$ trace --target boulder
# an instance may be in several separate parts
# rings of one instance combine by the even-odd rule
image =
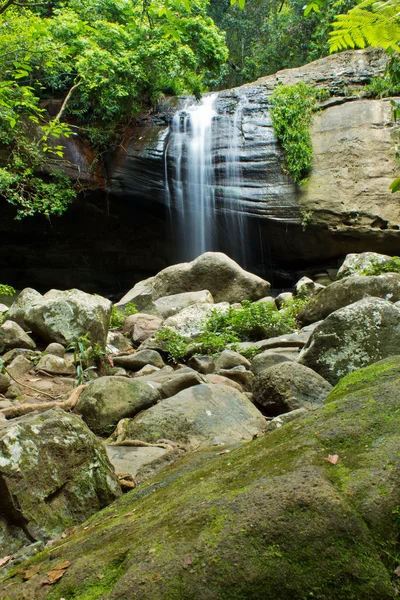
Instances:
[[[164,321],[164,327],[172,329],[189,339],[198,336],[203,330],[204,323],[213,311],[221,312],[225,312],[229,309],[229,304],[225,302],[214,304],[198,304],[189,306],[184,309],[175,315],[170,317]]]
[[[391,257],[387,255],[374,252],[365,252],[357,254],[348,254],[337,273],[337,279],[342,279],[346,277],[360,275],[364,270],[369,268],[373,264],[380,263],[384,263],[391,259]]]
[[[265,427],[265,420],[261,414],[244,395],[229,387],[206,384],[191,387],[164,401],[151,408],[135,419],[125,419],[120,422],[112,437],[113,441],[122,441],[128,439],[137,439],[152,443],[162,438],[168,439],[192,449],[217,445],[233,444],[252,439],[254,435],[261,433]]]
[[[398,527],[393,515],[398,513],[400,478],[397,455],[400,424],[398,393],[400,386],[400,359],[396,358],[349,375],[331,393],[324,406],[228,453],[220,454],[217,449],[192,453],[168,467],[153,480],[123,496],[84,527],[77,528],[55,551],[49,550],[35,557],[34,565],[39,572],[23,582],[23,574],[33,563],[20,565],[17,572],[10,573],[0,589],[0,600],[44,599],[49,597],[49,586],[42,585],[46,575],[61,561],[72,563],[50,592],[54,598],[136,598],[140,600],[202,599],[301,600],[311,598],[322,600],[392,600],[395,596],[393,584],[393,548],[398,538]],[[329,463],[328,457],[337,454],[339,463]]]
[[[23,356],[30,360],[39,360],[42,354],[40,351],[35,351],[26,349],[16,348],[9,351],[2,355],[2,359],[5,365],[10,364],[14,360],[16,356]]]
[[[106,435],[111,433],[121,419],[134,416],[139,412],[153,406],[160,397],[158,391],[149,383],[136,379],[114,376],[105,376],[97,379],[90,383],[86,389],[82,392],[73,412],[80,414],[91,430],[99,435]]]
[[[240,392],[244,392],[242,385],[234,380],[224,376],[217,374],[209,374],[205,376],[206,382],[216,385],[222,385],[230,387],[239,391]]]
[[[145,297],[148,305],[163,297],[188,292],[208,290],[216,302],[241,302],[245,300],[256,300],[268,295],[270,284],[259,277],[242,269],[237,263],[221,252],[206,252],[191,262],[174,265],[166,268],[153,277],[138,283],[122,298],[118,305],[122,306],[132,301],[142,309],[141,303]]]
[[[72,364],[70,360],[53,354],[47,354],[42,356],[42,357],[36,366],[36,370],[39,371],[39,370],[44,371],[53,375],[76,376],[76,367]]]
[[[311,332],[304,329],[299,332],[286,334],[254,342],[242,342],[235,345],[237,352],[245,352],[246,350],[255,348],[259,350],[260,352],[268,349],[287,348],[299,349],[303,348],[310,338]]]
[[[7,391],[11,384],[11,380],[9,376],[5,374],[0,373],[0,394],[4,394]]]
[[[115,469],[116,473],[130,476],[131,478],[135,478],[139,470],[143,467],[157,461],[164,456],[167,452],[166,448],[156,447],[140,447],[118,446],[113,446],[107,445],[106,448],[109,460]]]
[[[180,293],[162,297],[154,301],[154,303],[158,311],[164,319],[165,319],[179,312],[185,308],[194,304],[214,304],[214,298],[208,290],[202,290],[200,291]]]
[[[121,495],[120,488],[103,446],[90,431],[80,418],[56,408],[45,412],[31,414],[4,422],[0,422],[0,477],[1,487],[0,514],[8,523],[23,529],[31,541],[50,538],[62,532],[68,527],[80,523]]]
[[[332,384],[336,384],[342,377],[351,372],[399,352],[400,344],[400,311],[389,301],[377,298],[366,298],[334,312],[315,328],[308,343],[303,350],[299,359],[300,363],[311,368]]]
[[[217,374],[239,383],[244,391],[251,391],[253,383],[254,378],[254,374],[246,369],[243,365],[239,365],[230,369],[220,369]]]
[[[201,375],[195,371],[190,369],[181,369],[174,373],[174,376],[164,383],[162,385],[160,389],[161,394],[163,398],[168,398],[177,394],[181,391],[188,388],[205,383],[205,379]]]
[[[147,365],[150,365],[158,368],[162,368],[164,366],[164,362],[160,354],[154,350],[141,350],[136,353],[123,356],[118,356],[113,359],[115,366],[120,366],[128,370],[133,371],[138,371]]]
[[[290,292],[281,292],[275,299],[275,303],[278,309],[281,309],[285,303],[289,301],[293,298],[293,294]]]
[[[27,330],[30,328],[25,323],[25,315],[29,308],[36,302],[41,300],[42,296],[39,292],[31,288],[24,288],[20,293],[9,309],[7,316],[8,319],[14,321],[19,324],[22,328]]]
[[[292,358],[279,353],[276,353],[270,350],[267,350],[255,356],[251,363],[251,371],[256,375],[268,368],[284,362],[293,362]]]
[[[36,346],[35,342],[32,339],[22,328],[22,327],[15,322],[7,319],[0,327],[0,345],[4,350],[15,349],[13,348],[34,350]]]
[[[303,323],[312,323],[325,318],[333,312],[341,308],[358,301],[365,297],[369,296],[386,299],[395,302],[400,300],[400,274],[394,273],[388,273],[377,276],[353,276],[342,279],[335,282],[320,292],[317,296],[312,298],[300,311],[300,318]]]
[[[108,354],[117,354],[132,351],[132,347],[128,340],[121,332],[115,331],[109,331],[107,337],[106,350]]]
[[[123,333],[129,337],[136,346],[140,344],[156,333],[162,324],[162,320],[160,317],[148,314],[138,313],[128,317],[125,322],[123,328]]]
[[[106,343],[112,305],[110,301],[100,296],[88,294],[76,289],[66,291],[52,290],[39,298],[35,299],[25,312],[24,319],[27,326],[38,336],[47,342],[55,342],[65,345],[87,334],[91,342],[100,344],[104,349]]]
[[[317,295],[321,291],[326,287],[315,282],[311,279],[305,276],[300,279],[294,286],[294,295],[297,297],[306,298]]]
[[[191,357],[187,363],[188,366],[202,374],[209,374],[215,372],[215,366],[213,358],[209,356],[202,356],[196,355]]]
[[[18,379],[22,377],[26,373],[30,371],[35,365],[28,359],[21,355],[14,357],[12,362],[8,365],[7,369],[11,376]]]
[[[215,367],[217,371],[224,369],[230,369],[237,366],[243,366],[247,369],[249,369],[251,365],[249,361],[243,356],[237,352],[230,350],[226,349],[216,358],[215,363]]]
[[[45,353],[54,355],[63,358],[65,354],[65,349],[63,345],[58,343],[53,342],[55,343],[50,343],[45,349]]]
[[[260,299],[255,302],[260,303],[264,303],[268,304],[277,309],[276,303],[275,302],[275,298],[271,296],[267,296],[265,297]]]
[[[9,310],[9,306],[6,305],[2,303],[0,303],[0,315],[2,315],[8,311]]]
[[[255,377],[253,388],[253,396],[256,403],[264,408],[268,415],[275,416],[301,408],[315,408],[321,406],[329,393],[332,387],[326,380],[311,369],[294,362],[285,362],[267,368]]]

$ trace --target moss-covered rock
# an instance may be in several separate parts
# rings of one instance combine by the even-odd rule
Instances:
[[[32,413],[10,421],[0,422],[0,517],[4,517],[9,525],[16,525],[22,529],[30,540],[48,539],[59,534],[66,528],[81,522],[120,496],[120,486],[102,445],[79,418],[57,408],[41,413]]]
[[[0,584],[0,599],[5,600],[98,600],[310,600],[390,600],[396,596],[390,578],[399,561],[398,530],[394,513],[400,504],[399,396],[400,382],[400,357],[393,357],[346,377],[331,393],[324,407],[226,454],[218,455],[214,449],[188,455],[150,481],[121,498],[58,544],[9,574]],[[71,566],[54,586],[42,585],[47,573],[63,561],[71,561]],[[37,572],[23,583],[24,572],[34,564]],[[339,454],[339,462],[335,465],[325,460],[331,454]]]

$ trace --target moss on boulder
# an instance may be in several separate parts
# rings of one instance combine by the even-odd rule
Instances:
[[[391,581],[393,570],[399,563],[398,531],[393,513],[400,504],[400,452],[398,443],[400,427],[400,357],[393,357],[345,377],[329,396],[324,407],[226,454],[210,449],[188,455],[150,481],[129,493],[76,529],[74,533],[12,572],[0,584],[0,599],[5,600],[60,600],[134,600],[388,600],[396,597]],[[54,586],[42,586],[48,572],[65,559],[73,563]],[[23,583],[24,571],[34,564],[38,572]],[[339,454],[339,462],[335,465],[326,460],[329,454]]]

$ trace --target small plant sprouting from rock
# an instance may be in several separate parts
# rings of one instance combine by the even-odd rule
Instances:
[[[369,265],[363,269],[358,271],[358,275],[369,276],[373,276],[380,275],[386,273],[400,273],[400,257],[394,256],[389,259],[383,262],[382,262],[377,259],[372,259]]]
[[[96,343],[94,345],[88,337],[88,334],[86,334],[72,342],[67,348],[67,350],[72,350],[74,355],[74,363],[76,367],[77,373],[76,377],[77,385],[82,385],[88,378],[91,371],[97,370],[101,373],[104,367],[104,360],[106,353],[100,344]]]
[[[329,97],[329,91],[317,89],[310,85],[300,82],[300,83],[288,86],[278,85],[271,96],[273,127],[278,140],[282,145],[285,152],[284,168],[293,178],[296,184],[300,184],[311,168],[313,150],[309,127],[311,123],[313,114],[317,109],[317,101]]]
[[[114,305],[112,309],[110,320],[110,329],[117,329],[122,328],[127,318],[132,315],[139,313],[134,303],[130,302],[124,306],[123,311],[120,310]]]
[[[176,364],[177,364],[183,360],[185,356],[188,342],[182,335],[168,327],[165,327],[158,332],[154,341],[159,344],[168,355],[169,360]]]
[[[0,284],[0,295],[3,295],[12,296],[16,294],[16,291],[12,286],[4,284]]]

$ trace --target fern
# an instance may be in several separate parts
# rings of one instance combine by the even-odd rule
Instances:
[[[330,33],[330,51],[333,52],[348,48],[364,48],[367,46],[378,46],[386,50],[389,49],[396,52],[400,52],[400,0],[388,0],[384,1],[368,0],[364,0],[346,14],[336,16],[336,20],[333,24],[335,30]]]

